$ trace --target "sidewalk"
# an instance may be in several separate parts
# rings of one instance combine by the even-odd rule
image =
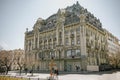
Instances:
[[[46,74],[34,73],[33,76],[29,73],[26,75],[25,73],[21,73],[21,75],[18,73],[9,72],[8,75],[2,75],[5,76],[15,77],[22,78],[27,78],[29,80],[47,80],[50,75],[48,74]]]
[[[102,72],[102,74],[97,72],[95,72],[87,74],[88,73],[82,74],[61,74],[57,77],[59,77],[58,80],[120,80],[120,71],[118,71],[114,72],[110,73],[112,72]],[[28,78],[28,80],[48,80],[48,78],[50,75],[51,74],[43,73],[34,73],[32,77],[30,73],[29,72],[26,76],[25,73],[22,73],[20,76],[19,73],[11,72],[9,72],[7,76],[10,76],[22,78]]]

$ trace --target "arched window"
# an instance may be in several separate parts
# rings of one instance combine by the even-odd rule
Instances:
[[[39,58],[42,58],[42,53],[40,51],[39,56]]]
[[[45,58],[45,54],[42,52],[39,53],[39,58],[41,58],[43,60]]]
[[[55,58],[55,55],[54,51],[50,51],[49,55],[50,53],[50,58]]]

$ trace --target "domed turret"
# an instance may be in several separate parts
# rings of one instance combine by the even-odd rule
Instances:
[[[33,29],[38,28],[36,29],[40,29],[41,25],[43,25],[43,21],[45,21],[41,18],[38,18],[33,28]]]
[[[42,22],[44,20],[42,18],[38,18],[37,21],[38,22]]]

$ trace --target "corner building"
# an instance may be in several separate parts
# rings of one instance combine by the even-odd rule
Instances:
[[[101,63],[106,63],[106,52],[107,54],[106,45],[106,41],[105,35],[106,35],[104,30],[102,27],[100,20],[98,19],[92,14],[85,9],[77,2],[77,3],[64,9],[59,9],[57,13],[52,15],[46,19],[38,18],[38,19],[34,25],[32,31],[28,31],[28,29],[26,30],[25,35],[25,51],[26,63],[28,63],[27,67],[30,69],[34,66],[34,69],[37,70],[41,70],[46,71],[50,70],[50,66],[49,65],[51,61],[51,58],[53,58],[57,68],[60,70],[58,71],[76,71],[76,66],[78,66],[80,71],[85,70],[83,71],[89,70],[93,70],[98,67]]]

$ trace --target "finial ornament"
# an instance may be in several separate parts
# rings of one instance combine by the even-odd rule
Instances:
[[[77,4],[79,4],[78,0],[76,3]]]
[[[26,28],[26,32],[28,32],[28,28]]]
[[[79,6],[80,6],[79,2],[77,0],[76,5]]]

